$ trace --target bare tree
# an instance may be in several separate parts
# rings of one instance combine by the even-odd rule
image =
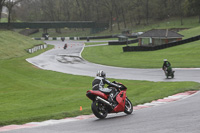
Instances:
[[[142,16],[144,12],[143,11],[143,1],[141,0],[135,0],[134,3],[135,19],[137,21],[136,24],[136,25],[140,25],[142,20]]]
[[[0,18],[1,20],[1,15],[3,7],[5,0],[0,0]]]
[[[20,2],[20,4],[19,9],[15,9],[15,11],[19,20],[24,21],[36,21],[41,20],[42,16],[41,10],[40,9],[40,5],[41,5],[39,1],[41,0],[24,0]]]
[[[19,8],[13,8],[17,10],[12,10],[12,7],[16,4],[14,3],[22,0],[0,0],[0,7],[4,1],[9,12],[9,16],[8,18],[10,23],[10,15],[13,15],[11,11],[15,11],[18,16],[20,16],[21,20],[26,21],[95,21],[110,22],[110,31],[113,31],[113,25],[116,24],[119,31],[121,29],[121,23],[125,29],[130,22],[133,28],[135,25],[140,25],[144,20],[144,24],[149,24],[150,20],[156,19],[163,20],[169,18],[169,16],[176,17],[181,17],[181,24],[183,24],[183,20],[184,14],[193,15],[199,15],[199,20],[200,22],[199,6],[200,0],[140,0],[82,0],[25,0],[19,4]],[[184,10],[183,4],[190,8],[188,10]]]
[[[107,10],[109,14],[110,20],[110,31],[113,31],[113,16],[114,6],[113,2],[114,4],[114,0],[102,0],[101,3],[101,5],[105,7]]]
[[[148,26],[149,22],[149,0],[146,0],[146,23]]]
[[[4,3],[8,10],[8,27],[10,27],[11,17],[13,7],[19,3],[20,2],[24,0],[6,0],[5,3]]]
[[[82,17],[82,13],[81,6],[80,4],[81,4],[79,0],[76,0],[77,8],[77,10],[79,15],[79,19],[83,18]]]
[[[119,0],[115,0],[117,1],[114,1],[114,5],[116,17],[112,18],[117,22],[118,30],[120,30],[120,20],[119,22],[120,17],[120,13]]]
[[[200,22],[200,1],[198,0],[188,0],[189,4],[189,6],[188,6],[192,11],[193,13],[194,11],[194,14],[199,16],[199,24]]]
[[[71,0],[61,0],[61,9],[63,16],[63,20],[66,21],[70,21],[71,19],[71,15],[72,17],[71,13],[71,9],[73,9],[73,5]]]
[[[99,0],[95,0],[95,2],[94,6],[96,10],[97,21],[100,21],[100,8],[99,10],[100,7],[98,5]]]

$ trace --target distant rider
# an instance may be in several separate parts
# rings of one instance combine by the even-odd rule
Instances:
[[[162,68],[163,70],[168,72],[168,74],[171,70],[172,71],[171,65],[169,61],[166,60],[168,59],[164,59],[163,67]]]
[[[63,48],[66,49],[67,48],[67,44],[65,44]]]
[[[113,95],[114,97],[116,90],[113,88],[112,87],[121,88],[121,86],[113,83],[106,79],[106,75],[105,72],[104,72],[101,70],[100,69],[97,73],[95,78],[92,83],[92,89],[95,90],[99,90],[104,93],[106,94],[110,94],[109,95],[108,101],[112,103],[114,102],[113,99],[114,99]],[[104,88],[105,83],[106,84],[110,86],[113,86],[110,88]]]

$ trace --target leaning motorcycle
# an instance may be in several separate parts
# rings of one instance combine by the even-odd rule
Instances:
[[[131,114],[133,111],[133,106],[131,102],[126,95],[126,91],[127,89],[123,84],[119,83],[118,83],[114,81],[114,83],[119,85],[121,86],[120,90],[119,88],[114,88],[116,91],[114,95],[114,104],[111,104],[108,100],[109,94],[106,94],[100,91],[96,90],[88,90],[86,94],[86,95],[89,99],[93,101],[91,107],[93,114],[98,118],[102,119],[106,118],[106,117],[108,113],[112,113],[125,112],[127,114]],[[107,87],[111,87],[113,86],[109,86]]]
[[[168,67],[164,67],[164,70],[167,80],[169,77],[174,78],[174,74],[175,70],[174,72],[171,67],[166,68]]]

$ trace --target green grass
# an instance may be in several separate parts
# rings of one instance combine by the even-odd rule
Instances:
[[[184,30],[179,32],[180,34],[184,35],[184,36],[183,40],[184,39],[192,37],[199,35],[200,35],[200,26],[196,27],[195,27],[188,30]]]
[[[0,22],[8,22],[8,19],[6,18],[2,18],[1,17]]]
[[[8,22],[8,18],[2,18],[1,17],[0,22],[4,22],[4,23]],[[15,22],[22,22],[19,20],[15,20]]]
[[[27,54],[26,49],[33,47],[35,45],[40,44],[44,44],[44,42],[40,41],[33,40],[27,37],[21,35],[15,32],[11,31],[0,30],[0,59],[7,59],[15,57],[19,57]]]
[[[82,57],[87,60],[91,62],[112,66],[126,67],[131,68],[158,68],[162,67],[163,59],[167,59],[172,63],[172,67],[185,68],[185,67],[190,68],[199,68],[200,64],[199,60],[200,56],[199,52],[200,50],[200,41],[196,41],[191,43],[178,46],[165,49],[161,50],[145,52],[123,52],[122,48],[125,46],[109,46],[93,47],[89,47],[85,48],[82,54]],[[187,30],[182,31],[181,34],[182,34],[187,38],[198,35],[200,35],[200,26],[198,27]]]
[[[13,59],[2,61],[0,61],[1,72],[0,73],[1,77],[0,78],[0,114],[1,112],[0,121],[0,125],[22,122],[34,121],[38,121],[38,119],[44,120],[49,118],[53,116],[59,118],[58,114],[60,115],[63,113],[71,113],[79,109],[75,107],[85,106],[86,99],[85,97],[85,93],[83,93],[83,89],[88,90],[86,88],[92,79],[88,78],[80,77],[58,73],[50,71],[45,71],[34,67],[26,62],[24,58],[16,58],[18,59]],[[77,95],[82,98],[76,99]],[[78,103],[80,99],[83,103]],[[79,82],[79,84],[76,83]]]
[[[39,42],[10,31],[1,31],[0,42],[1,47],[0,52],[0,91],[0,126],[11,124],[20,124],[35,121],[41,121],[51,119],[58,119],[91,113],[91,102],[85,95],[87,90],[91,89],[91,83],[93,79],[92,77],[70,75],[52,71],[42,70],[37,68],[25,61],[25,59],[35,56],[46,50],[42,50],[33,54],[29,54],[24,50],[26,49],[38,43]],[[122,80],[116,80],[123,83],[128,87],[127,94],[133,105],[141,104],[165,97],[173,94],[190,90],[199,90],[200,84],[193,82],[154,82],[144,81]],[[111,51],[115,51],[115,54],[123,54],[120,47],[110,46],[106,47],[102,46],[102,50],[104,50],[107,55],[107,48],[109,47]],[[83,106],[83,111],[79,111],[79,106]],[[12,52],[10,52],[10,48],[14,48]],[[112,58],[112,52],[110,52],[110,58]],[[130,56],[129,58],[134,55],[126,55],[126,57]],[[97,50],[97,55],[101,53]],[[138,60],[140,60],[140,55],[138,55]],[[122,58],[118,60],[124,61],[124,59]],[[10,35],[7,37],[4,35]],[[131,54],[130,52],[125,54]],[[144,56],[147,53],[143,53]]]
[[[78,76],[66,74],[50,71],[38,69],[25,61],[26,58],[33,56],[34,55],[29,55],[23,57],[5,60],[0,60],[0,69],[1,67],[0,76],[0,125],[19,124],[34,121],[40,121],[50,119],[59,119],[84,114],[91,114],[91,102],[85,95],[87,90],[91,89],[91,83],[93,79],[92,77]],[[160,82],[137,81],[127,80],[117,80],[123,83],[129,88],[127,94],[130,99],[134,105],[140,104],[164,97],[170,95],[177,93],[182,92],[189,90],[198,90],[200,87],[200,83],[190,82],[174,82],[170,83]],[[83,106],[83,111],[79,111],[79,106]]]

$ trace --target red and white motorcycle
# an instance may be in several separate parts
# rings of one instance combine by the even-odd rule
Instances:
[[[91,107],[93,112],[95,116],[101,119],[105,118],[106,117],[108,113],[112,113],[125,112],[127,114],[131,114],[133,111],[133,106],[131,102],[126,95],[126,91],[127,89],[123,84],[119,83],[118,83],[114,81],[114,83],[119,85],[121,86],[120,90],[119,88],[114,88],[117,90],[115,96],[114,100],[115,104],[111,104],[108,100],[109,94],[106,94],[100,91],[94,90],[88,90],[86,94],[87,97],[93,101]],[[107,86],[110,87],[112,86]]]

